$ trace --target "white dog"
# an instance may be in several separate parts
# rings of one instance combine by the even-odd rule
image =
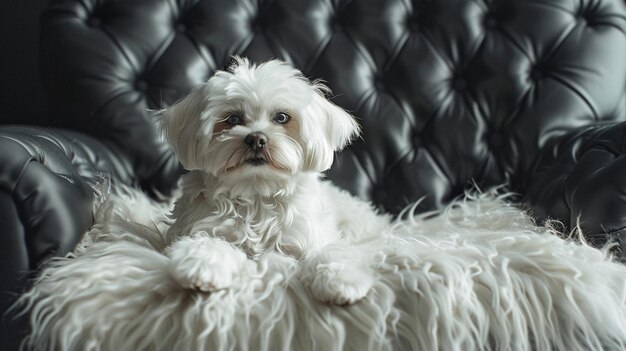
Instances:
[[[352,116],[326,99],[327,88],[318,82],[310,82],[297,70],[282,61],[274,60],[257,65],[237,57],[234,64],[226,71],[219,71],[202,86],[183,100],[163,112],[162,130],[183,165],[190,172],[183,177],[182,197],[177,200],[173,212],[174,222],[168,232],[168,240],[172,243],[166,251],[172,262],[171,274],[183,287],[210,292],[227,288],[237,280],[244,262],[269,252],[279,252],[302,260],[301,279],[317,300],[338,304],[351,304],[367,295],[374,280],[374,274],[361,250],[355,250],[350,244],[382,232],[391,218],[377,214],[371,205],[358,200],[321,179],[321,173],[331,167],[335,151],[342,149],[360,130]]]

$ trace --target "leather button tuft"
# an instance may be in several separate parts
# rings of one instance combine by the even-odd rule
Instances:
[[[547,75],[545,69],[546,68],[541,65],[535,65],[531,70],[530,75],[530,79],[534,82],[536,82],[544,79]]]
[[[380,76],[378,76],[374,78],[374,86],[377,91],[383,91],[386,89],[386,85],[384,80],[385,79]]]
[[[453,80],[453,86],[455,90],[462,91],[467,89],[467,82],[465,79],[461,78],[457,78]]]
[[[505,24],[509,22],[518,16],[518,3],[514,1],[504,0],[492,2],[489,6],[490,7],[483,17],[483,23],[484,27],[488,30],[493,30],[501,27]]]
[[[583,25],[591,26],[594,25],[594,21],[596,17],[596,15],[593,11],[587,10],[583,11],[581,11],[576,17],[577,21],[578,21]]]
[[[494,132],[489,136],[488,141],[489,145],[493,148],[498,148],[504,145],[504,138],[502,134],[497,132]]]
[[[250,23],[250,29],[251,27],[254,32],[261,32],[266,26],[266,19],[263,17],[254,17]]]
[[[184,23],[180,22],[175,25],[175,30],[179,33],[185,33],[187,30],[187,25]]]
[[[441,20],[439,17],[443,10],[441,2],[437,0],[423,0],[415,4],[415,8],[412,14],[410,14],[407,20],[407,24],[410,30],[414,31],[418,31],[438,26]]]
[[[343,30],[343,26],[340,20],[334,20],[332,23],[332,27],[333,31],[338,32],[336,31],[341,31]]]
[[[408,23],[408,27],[409,31],[413,32],[417,32],[420,31],[421,27],[419,22],[417,20],[413,20]]]
[[[95,16],[92,16],[88,18],[86,22],[88,26],[93,27],[99,27],[102,25],[102,21],[99,17]]]
[[[334,17],[332,17],[331,22],[331,26],[334,31],[343,31],[348,25],[351,19],[350,18],[348,13],[346,12],[338,12],[340,13],[336,13]]]
[[[545,78],[545,74],[543,71],[539,70],[533,70],[531,73],[531,80],[536,82]]]
[[[332,23],[331,27],[333,30],[333,32],[340,32],[344,30],[344,26],[343,23],[340,22],[342,21],[336,20]]]
[[[411,15],[406,18],[406,25],[409,31],[412,32],[417,32],[421,30],[424,23],[420,17],[420,16],[415,15]]]
[[[424,142],[420,136],[414,136],[412,140],[413,149],[416,150],[421,148],[424,146]]]
[[[138,91],[142,92],[146,92],[148,90],[148,86],[149,87],[147,82],[143,80],[137,80],[135,83],[135,89]]]
[[[484,25],[486,29],[491,30],[496,29],[498,26],[498,21],[492,16],[494,15],[487,15],[484,20]]]

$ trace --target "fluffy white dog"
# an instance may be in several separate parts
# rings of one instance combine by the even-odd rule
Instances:
[[[177,200],[173,212],[174,222],[167,234],[171,245],[166,251],[171,260],[171,274],[183,287],[210,292],[227,288],[237,280],[245,262],[272,251],[295,257],[303,261],[301,279],[317,300],[338,304],[349,304],[363,298],[371,288],[375,277],[362,250],[354,250],[350,244],[381,232],[390,222],[390,217],[378,215],[370,205],[354,198],[325,181],[321,181],[321,173],[331,166],[335,151],[342,149],[359,133],[359,127],[352,116],[326,99],[329,90],[319,82],[310,82],[298,70],[283,62],[274,60],[256,65],[243,58],[236,58],[234,63],[227,71],[219,71],[202,86],[184,99],[163,112],[162,129],[185,168],[190,171],[182,180],[182,197]]]

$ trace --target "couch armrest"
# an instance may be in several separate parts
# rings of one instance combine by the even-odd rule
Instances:
[[[548,219],[558,219],[571,229],[579,223],[587,240],[595,246],[602,246],[610,240],[620,243],[622,260],[626,249],[626,123],[589,126],[550,141],[544,146],[527,177],[527,181],[524,192],[526,201],[534,215],[541,221]]]
[[[136,183],[130,162],[123,160],[108,146],[90,137],[69,131],[15,126],[1,126],[0,131],[0,227],[2,231],[0,238],[0,313],[4,312],[13,302],[17,293],[24,288],[28,272],[32,271],[46,258],[52,255],[63,255],[74,247],[80,237],[93,223],[92,213],[93,187],[103,177],[130,185]],[[2,339],[0,343],[7,349],[13,349],[23,333],[23,321],[12,321],[10,317],[4,316],[0,324]]]

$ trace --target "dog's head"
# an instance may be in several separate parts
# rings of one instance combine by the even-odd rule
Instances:
[[[283,62],[274,60],[256,65],[243,58],[236,58],[234,63],[228,70],[216,72],[206,83],[181,101],[163,111],[162,130],[184,167],[189,170],[202,170],[218,177],[225,175],[250,174],[258,175],[279,173],[292,174],[303,171],[322,172],[331,166],[335,151],[343,148],[359,131],[359,126],[349,114],[326,99],[324,95],[330,91],[318,82],[310,83],[298,70]]]

